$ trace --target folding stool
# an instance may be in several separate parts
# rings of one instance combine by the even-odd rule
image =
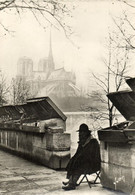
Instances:
[[[100,178],[100,171],[97,171],[97,172],[89,174],[87,173],[88,174],[83,174],[83,176],[79,183],[76,185],[78,186],[82,183],[87,182],[90,188],[91,188],[91,184],[99,184],[99,181],[98,183],[96,182],[98,178],[99,180]],[[94,181],[92,182],[91,180],[90,182],[87,175],[94,175],[92,174],[96,174],[96,177]],[[86,179],[86,181],[83,180]]]

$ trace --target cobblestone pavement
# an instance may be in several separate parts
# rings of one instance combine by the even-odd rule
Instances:
[[[78,189],[71,191],[63,191],[61,188],[62,184],[60,183],[64,180],[66,173],[67,172],[61,171],[56,171],[45,167],[41,165],[36,164],[21,158],[5,152],[0,150],[0,195],[46,195],[44,194],[51,195],[61,195],[65,194],[72,195],[80,195],[78,194],[85,195],[89,194],[96,195],[109,195],[122,194],[116,192],[110,191],[104,188],[99,184],[94,185],[90,189],[87,183],[80,184],[82,185],[76,188]]]

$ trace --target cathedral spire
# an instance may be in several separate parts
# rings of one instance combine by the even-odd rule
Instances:
[[[50,30],[50,38],[49,49],[48,62],[48,68],[51,70],[49,71],[53,71],[55,68],[53,56],[52,49],[52,40],[51,27]]]

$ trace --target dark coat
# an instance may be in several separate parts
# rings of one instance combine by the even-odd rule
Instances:
[[[101,162],[100,153],[100,149],[98,141],[94,138],[87,140],[85,144],[82,147],[79,143],[77,150],[75,154],[70,160],[66,168],[67,174],[67,178],[68,178],[72,175],[76,175],[74,174],[80,175],[85,173],[90,174],[94,173],[99,170],[100,170]]]

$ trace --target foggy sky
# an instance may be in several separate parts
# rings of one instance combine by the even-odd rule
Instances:
[[[73,1],[76,8],[72,13],[73,17],[66,20],[71,26],[74,33],[70,38],[72,42],[67,39],[64,34],[62,30],[59,31],[53,28],[52,33],[52,46],[54,59],[56,68],[60,68],[64,66],[66,70],[70,71],[71,70],[75,72],[77,76],[77,82],[86,85],[88,81],[87,79],[89,71],[96,71],[94,72],[104,71],[103,63],[100,61],[103,55],[104,49],[104,45],[108,32],[108,27],[111,26],[112,28],[112,23],[110,15],[116,16],[120,14],[121,5],[115,1],[109,0],[111,1]],[[2,71],[3,71],[10,77],[15,76],[17,69],[17,62],[20,57],[26,56],[33,59],[35,71],[37,68],[37,64],[40,58],[45,58],[48,56],[49,48],[49,40],[50,32],[49,27],[44,30],[38,23],[30,13],[25,13],[21,15],[21,19],[13,14],[1,14],[0,16],[2,20],[1,21],[8,27],[15,32],[11,34],[6,33],[6,35],[0,37],[1,43],[0,62]]]

